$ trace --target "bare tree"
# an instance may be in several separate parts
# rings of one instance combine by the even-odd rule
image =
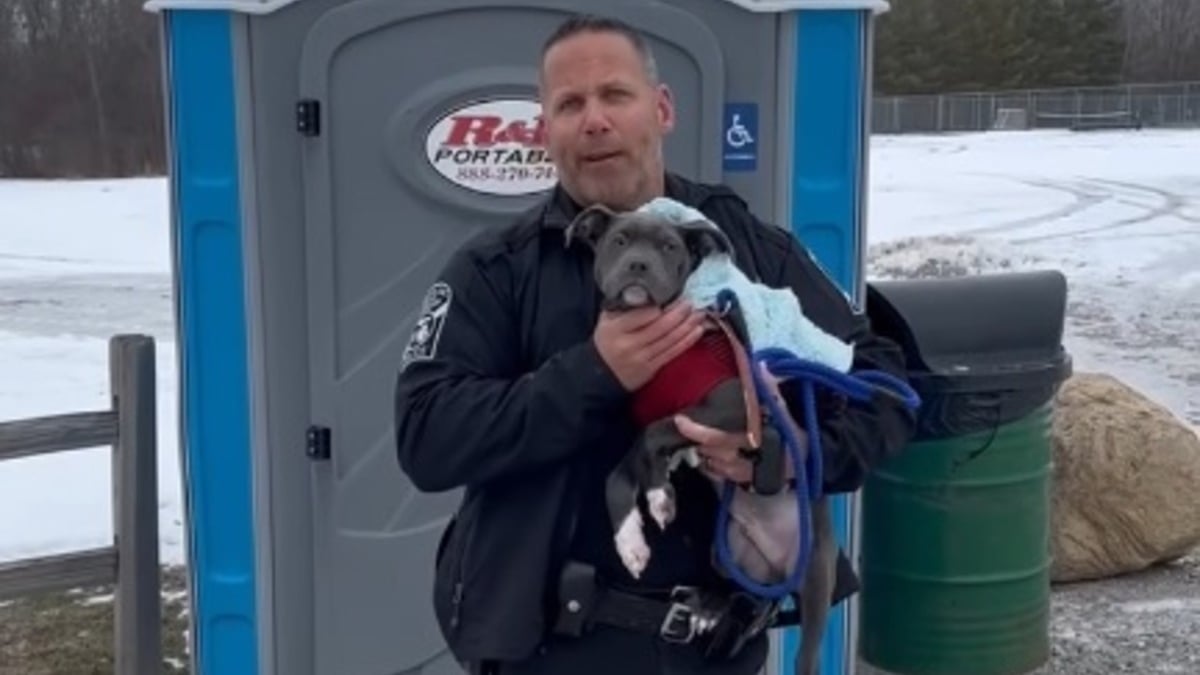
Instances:
[[[1200,3],[1196,0],[1124,0],[1125,42],[1125,77],[1127,81],[1167,81],[1200,80]]]
[[[45,177],[115,176],[160,174],[166,170],[158,27],[155,17],[143,10],[144,0],[0,0],[0,176]],[[904,91],[943,91],[958,86],[1051,86],[1085,80],[1094,70],[1109,80],[1116,68],[1106,66],[1087,27],[1072,26],[1070,21],[1047,21],[1067,0],[895,0],[893,10],[878,34],[878,81]],[[1104,54],[1123,51],[1120,73],[1126,82],[1200,81],[1200,0],[1106,0],[1122,6],[1122,44],[1104,46]],[[1018,20],[1021,7],[1035,19]],[[1038,45],[1054,44],[1053,50],[1039,49]]]
[[[158,48],[158,23],[142,9],[142,0],[0,0],[0,123],[0,176],[56,177],[117,176],[163,172],[164,148]]]

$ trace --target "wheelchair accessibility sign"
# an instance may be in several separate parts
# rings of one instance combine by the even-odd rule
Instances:
[[[722,146],[723,167],[725,171],[755,171],[757,164],[758,125],[758,104],[748,103],[730,103],[725,106],[722,130],[723,135]]]

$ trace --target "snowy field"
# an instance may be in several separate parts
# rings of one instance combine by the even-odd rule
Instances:
[[[1024,132],[932,137],[875,137],[872,142],[870,233],[873,275],[905,275],[917,266],[938,265],[970,272],[1049,267],[1062,269],[1070,278],[1071,310],[1068,343],[1079,369],[1112,371],[1184,416],[1200,422],[1200,164],[1200,131],[1145,131],[1137,133]],[[63,182],[0,181],[0,420],[107,407],[106,339],[116,332],[147,332],[158,339],[160,474],[160,507],[164,561],[182,562],[182,506],[177,452],[175,358],[170,280],[167,185],[163,179]],[[1,463],[0,471],[0,560],[106,544],[112,540],[109,451],[97,449]]]
[[[1200,422],[1200,169],[1200,130],[1111,133],[1030,132],[936,137],[876,137],[873,141],[869,231],[872,276],[908,276],[917,268],[931,269],[931,260],[953,273],[1023,269],[1060,269],[1069,283],[1067,341],[1077,370],[1105,371],[1116,375],[1192,422]]]

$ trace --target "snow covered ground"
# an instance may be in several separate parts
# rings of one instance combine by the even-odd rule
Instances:
[[[877,137],[873,141],[870,211],[871,273],[877,276],[904,276],[934,260],[955,272],[1050,268],[1064,271],[1069,283],[1067,344],[1078,370],[1109,371],[1195,423],[1200,421],[1200,170],[1200,130],[1078,134],[1066,132],[1031,132],[932,137]]]
[[[873,275],[902,275],[931,264],[974,272],[1035,267],[1061,268],[1071,279],[1071,313],[1068,343],[1079,369],[1107,370],[1131,382],[1184,416],[1200,422],[1200,174],[1200,131],[1146,131],[1135,133],[1018,132],[930,137],[877,137],[872,140],[870,227]],[[170,280],[167,185],[163,179],[89,181],[0,181],[0,420],[107,407],[106,339],[115,332],[147,332],[157,337],[159,374],[160,504],[164,559],[182,561],[182,506],[177,452],[175,362]],[[108,450],[95,449],[1,463],[0,473],[0,560],[111,542]]]
[[[164,561],[181,562],[183,526],[176,421],[175,353],[172,317],[167,186],[164,179],[84,181],[0,181],[0,420],[109,408],[107,339],[116,332],[145,332],[157,340],[160,531]],[[111,450],[98,448],[0,462],[0,560],[66,552],[80,547],[103,546],[112,542]]]

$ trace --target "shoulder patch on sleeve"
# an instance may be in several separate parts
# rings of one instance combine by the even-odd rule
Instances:
[[[405,368],[412,362],[431,359],[436,356],[438,344],[443,331],[453,296],[453,291],[447,283],[439,281],[433,284],[428,290],[423,300],[420,312],[402,356],[401,369]]]

